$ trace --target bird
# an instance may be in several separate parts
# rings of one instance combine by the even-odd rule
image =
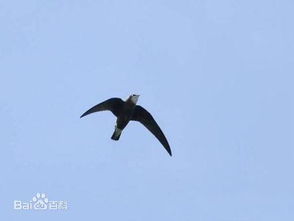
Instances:
[[[80,118],[93,113],[103,111],[112,111],[113,115],[117,117],[115,129],[110,139],[117,141],[120,137],[124,128],[127,126],[130,121],[136,121],[142,124],[156,137],[166,150],[171,157],[172,155],[171,148],[164,134],[159,126],[150,113],[140,105],[137,105],[138,99],[140,95],[132,94],[124,101],[120,98],[115,97],[104,101],[94,106],[81,115]]]

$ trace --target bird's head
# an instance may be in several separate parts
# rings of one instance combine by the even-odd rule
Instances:
[[[136,104],[140,95],[133,94],[128,98],[135,104]]]

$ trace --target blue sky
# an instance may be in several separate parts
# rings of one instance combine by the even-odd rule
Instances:
[[[0,3],[0,71],[1,75],[0,88],[0,172],[2,176],[0,184],[0,220],[110,220],[143,221],[147,220],[192,221],[274,221],[279,220],[290,221],[294,219],[294,185],[293,170],[294,166],[293,135],[294,131],[293,66],[294,56],[293,1],[283,1],[184,0],[180,1],[154,0],[136,1],[52,0],[2,1]],[[127,98],[132,93],[140,93],[139,103],[151,112],[165,133],[170,143],[174,156],[170,157],[156,139],[140,123],[130,122],[118,143],[110,139],[114,129],[115,119],[111,113],[103,112],[80,119],[80,115],[91,106],[111,97]],[[67,200],[69,209],[65,211],[18,211],[13,209],[14,200],[30,201],[37,192],[45,193],[50,200]]]

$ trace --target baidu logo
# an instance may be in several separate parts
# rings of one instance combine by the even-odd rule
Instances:
[[[37,193],[32,199],[31,201],[27,202],[22,201],[18,200],[14,200],[14,209],[17,210],[67,210],[68,207],[67,202],[68,201],[54,201],[48,200],[48,199],[44,193]]]

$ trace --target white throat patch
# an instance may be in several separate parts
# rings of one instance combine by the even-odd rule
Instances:
[[[131,96],[131,100],[135,105],[138,101],[139,95],[133,95],[135,96]]]

